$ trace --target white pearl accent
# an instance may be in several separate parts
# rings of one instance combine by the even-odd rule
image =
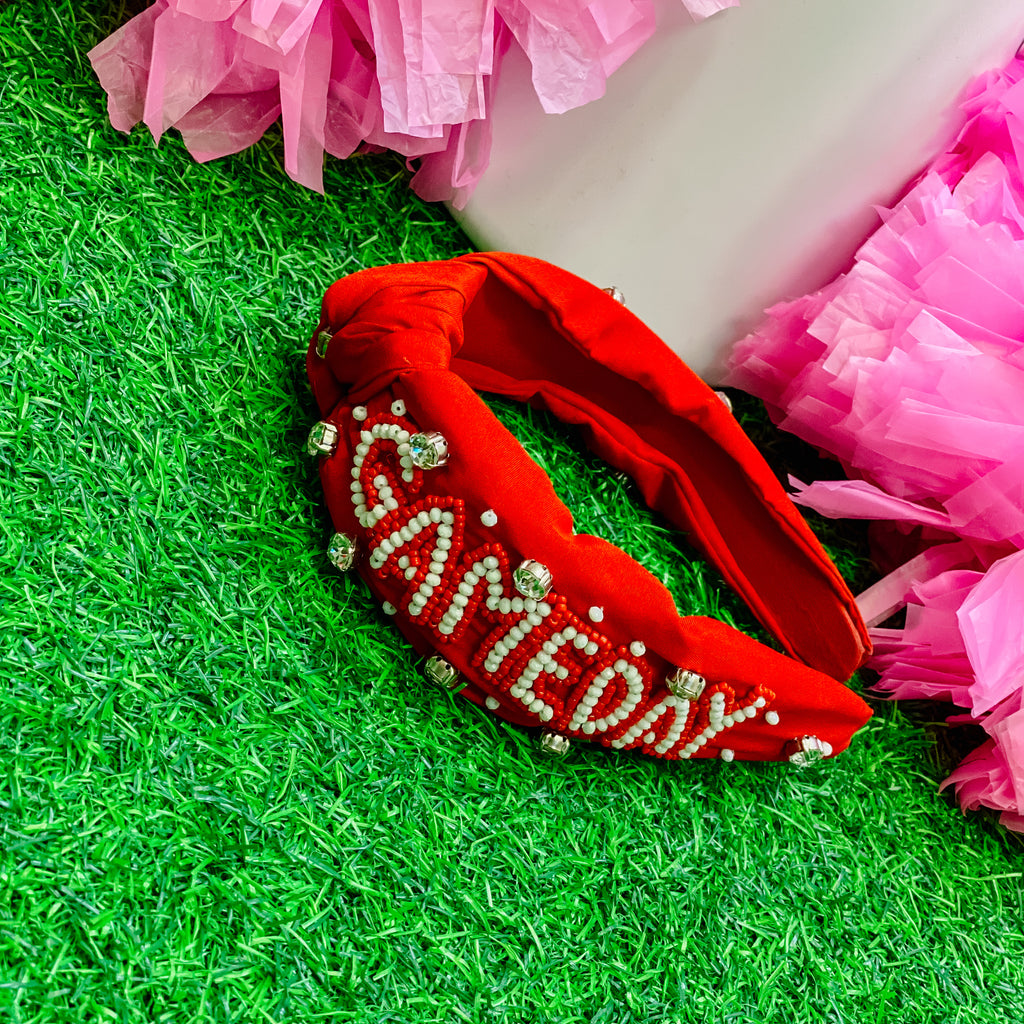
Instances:
[[[353,418],[358,421],[364,421],[368,415],[368,411],[366,407],[361,405],[353,407],[352,412]]]
[[[487,708],[493,711],[500,707],[500,702],[495,698],[489,695],[485,700],[485,704]]]
[[[394,605],[389,602],[385,601],[382,605],[382,610],[386,615],[391,616],[395,615],[397,613],[397,609]]]
[[[773,726],[778,725],[780,719],[778,713],[774,711],[767,711],[764,717],[766,724]]]
[[[732,749],[724,748],[720,752],[720,758],[727,763],[733,761],[735,757],[735,753]]]
[[[391,412],[397,416],[403,416],[406,412],[406,406],[403,400],[398,399],[393,402],[391,406]]]
[[[492,509],[488,509],[480,515],[480,520],[483,525],[487,527],[494,527],[498,521],[498,514]]]
[[[644,643],[640,641],[633,641],[629,647],[631,654],[635,657],[643,657],[646,653],[646,647]]]
[[[591,606],[588,611],[588,616],[592,622],[601,622],[604,618],[604,611],[603,607],[597,606]]]

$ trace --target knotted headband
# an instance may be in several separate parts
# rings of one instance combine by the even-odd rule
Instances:
[[[870,649],[853,596],[771,472],[724,405],[650,330],[608,293],[552,265],[528,257],[491,253],[360,271],[329,287],[306,363],[322,419],[310,435],[310,451],[321,454],[321,478],[335,530],[328,553],[339,569],[355,566],[407,639],[427,658],[427,674],[514,723],[544,727],[542,744],[557,753],[574,737],[666,758],[709,757],[805,762],[843,750],[870,713],[863,701],[843,685]],[[482,402],[474,388],[544,406],[564,421],[580,425],[594,452],[635,479],[648,503],[684,530],[791,656],[778,653],[715,619],[679,616],[668,590],[624,552],[597,537],[574,534],[572,516],[543,472]]]

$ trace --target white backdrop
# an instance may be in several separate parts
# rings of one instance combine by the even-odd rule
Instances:
[[[716,382],[728,346],[756,323],[764,306],[821,286],[844,267],[853,249],[878,221],[870,205],[888,202],[949,136],[955,100],[974,73],[1008,62],[1024,38],[1024,0],[749,0],[702,23],[692,24],[678,0],[657,0],[660,30],[610,81],[605,98],[563,115],[544,115],[529,86],[529,66],[518,51],[506,59],[493,109],[493,161],[460,219],[478,247],[521,252],[547,259],[602,286],[617,285],[634,310],[699,373]]]

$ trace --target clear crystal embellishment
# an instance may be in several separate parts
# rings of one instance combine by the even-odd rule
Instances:
[[[427,470],[438,468],[445,465],[449,459],[448,442],[438,431],[414,434],[410,439],[410,456],[414,464],[420,469]]]
[[[335,533],[328,542],[327,555],[329,560],[339,571],[347,571],[352,568],[356,560],[357,548],[355,538],[343,533]]]
[[[544,599],[551,590],[553,583],[553,576],[549,569],[541,563],[531,558],[523,561],[513,573],[513,582],[517,590],[525,597],[539,601]]]

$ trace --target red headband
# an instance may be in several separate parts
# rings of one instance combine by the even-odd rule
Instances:
[[[464,684],[463,694],[517,724],[545,726],[545,745],[556,751],[572,736],[668,758],[703,756],[801,762],[842,750],[871,713],[861,699],[842,685],[870,650],[852,595],[772,474],[718,397],[630,312],[602,290],[537,259],[491,252],[435,263],[388,266],[359,272],[330,286],[306,364],[323,420],[311,434],[311,450],[322,452],[321,477],[335,529],[331,557],[342,569],[353,563],[439,681]],[[683,528],[795,660],[773,651],[715,619],[679,617],[668,590],[621,550],[596,537],[574,534],[572,518],[546,476],[474,392],[475,388],[534,402],[583,428],[595,452],[635,478],[648,503]]]

